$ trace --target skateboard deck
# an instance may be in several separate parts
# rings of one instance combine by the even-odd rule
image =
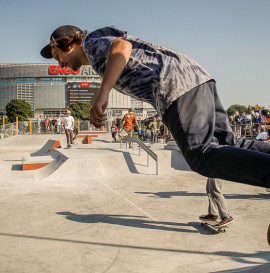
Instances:
[[[226,229],[229,228],[229,227],[230,226],[226,225],[222,227],[218,227],[214,225],[216,224],[212,224],[208,222],[201,222],[201,226],[204,227],[208,228],[215,234],[221,233],[222,232],[226,232]]]

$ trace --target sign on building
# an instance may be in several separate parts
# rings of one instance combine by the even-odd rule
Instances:
[[[95,84],[97,83],[83,82],[69,82],[71,83],[67,83],[68,91],[68,105],[71,105],[72,103],[80,101],[81,102],[90,102],[92,106],[98,94],[99,90],[99,85]]]

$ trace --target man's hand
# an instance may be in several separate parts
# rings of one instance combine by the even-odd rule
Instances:
[[[93,106],[90,111],[90,123],[94,125],[94,126],[98,128],[105,125],[106,124],[102,121],[108,120],[107,119],[105,112],[106,109],[108,104],[108,95],[105,95],[99,94]]]

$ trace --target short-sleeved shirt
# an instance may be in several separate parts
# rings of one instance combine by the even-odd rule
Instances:
[[[192,59],[187,56],[172,51],[163,47],[147,42],[135,37],[128,35],[126,31],[120,30],[114,27],[106,27],[88,33],[83,40],[83,48],[91,65],[96,72],[102,77],[104,74],[107,60],[111,43],[116,39],[119,38],[129,41],[132,45],[132,50],[130,58],[128,62],[117,81],[114,88],[123,94],[128,95],[136,99],[150,103],[158,112],[163,117],[170,104],[181,96],[195,87],[204,83],[212,79],[211,75]]]
[[[122,120],[123,122],[123,128],[131,130],[133,129],[133,122],[134,124],[137,120],[136,115],[132,113],[129,113],[125,114]]]
[[[73,125],[74,120],[73,116],[65,116],[63,119],[63,125],[65,129],[73,130],[72,123]]]

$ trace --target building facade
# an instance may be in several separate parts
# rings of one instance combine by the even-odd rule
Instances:
[[[80,70],[76,72],[68,68],[61,68],[56,64],[32,64],[0,63],[0,112],[4,113],[7,103],[13,99],[19,99],[24,100],[29,103],[32,107],[35,117],[42,115],[57,115],[65,112],[68,106],[77,101],[89,101],[92,105],[97,95],[101,83],[101,79],[97,73],[93,70],[91,66],[82,66]],[[136,100],[130,97],[120,93],[113,89],[110,94],[107,112],[108,116],[113,118],[126,113],[128,108],[133,108],[134,112],[140,120],[156,114],[155,110],[150,104]]]

